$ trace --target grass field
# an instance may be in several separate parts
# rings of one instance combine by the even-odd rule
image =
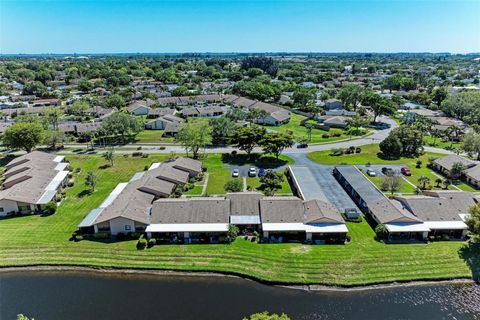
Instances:
[[[289,132],[293,132],[294,137],[296,141],[301,141],[308,138],[307,128],[300,125],[301,120],[306,118],[306,117],[293,113],[292,112],[290,122],[286,124],[276,127],[268,127],[269,129],[285,133]],[[311,139],[308,143],[312,144],[316,144],[327,143],[336,141],[341,140],[345,140],[350,138],[346,132],[341,129],[334,128],[327,131],[316,129],[312,129]],[[329,134],[338,133],[341,135],[337,137],[333,137],[323,138],[322,135],[327,133]],[[352,137],[352,139],[359,138],[361,137]]]
[[[110,242],[88,241],[73,242],[69,240],[77,225],[90,210],[98,206],[119,182],[128,181],[133,174],[152,162],[164,160],[168,155],[152,155],[148,158],[117,157],[114,167],[99,169],[107,162],[98,155],[68,155],[73,168],[81,167],[81,173],[75,174],[76,184],[67,190],[67,196],[54,215],[45,217],[34,215],[9,218],[0,220],[0,266],[51,265],[71,265],[122,268],[137,268],[225,272],[242,275],[266,281],[288,283],[311,283],[331,285],[357,285],[401,281],[471,277],[472,271],[479,274],[479,246],[466,247],[463,242],[437,242],[429,244],[413,244],[385,245],[374,240],[374,232],[367,223],[347,223],[353,241],[346,245],[258,244],[239,239],[230,245],[161,245],[142,251],[135,250],[135,241]],[[84,179],[88,170],[95,171],[98,177],[97,189],[91,196],[85,193]],[[208,157],[205,163],[213,173],[211,165],[217,162],[214,157]]]
[[[175,143],[175,141],[173,137],[163,137],[164,130],[142,130],[135,138],[135,143],[140,144],[151,144],[166,143],[171,144]]]

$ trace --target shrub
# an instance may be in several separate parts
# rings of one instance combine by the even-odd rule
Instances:
[[[154,246],[155,244],[156,246],[156,239],[154,238],[152,238],[148,240],[148,245],[147,243],[148,248],[150,248]]]
[[[339,132],[335,132],[331,134],[331,136],[336,137],[340,137],[341,135],[341,133]]]
[[[359,147],[358,146],[355,150],[355,153],[361,153],[362,149]]]
[[[416,163],[416,168],[421,168],[422,164],[422,161],[420,160],[419,159]]]
[[[140,238],[138,241],[136,246],[138,250],[142,250],[146,248],[147,244],[147,240],[143,238]]]
[[[241,192],[243,188],[243,181],[238,179],[236,180],[231,180],[227,182],[224,186],[225,191],[230,192]]]
[[[132,155],[132,157],[142,157],[143,155],[143,153],[141,152],[133,152]]]
[[[227,235],[227,239],[229,243],[233,242],[236,238],[237,237],[239,232],[239,228],[236,225],[230,224],[228,230]]]
[[[165,146],[161,146],[160,145],[159,150],[164,150],[167,148]]]
[[[143,153],[142,156],[142,158],[148,158],[149,156],[149,154],[145,153]]]
[[[81,235],[74,235],[74,241],[76,242],[81,241],[83,240],[83,236]]]
[[[136,148],[138,149],[136,150],[142,150],[142,147],[140,146]]]
[[[149,167],[150,166],[146,165],[144,167],[144,171],[148,171]]]
[[[449,241],[450,239],[448,235],[446,234],[444,234],[441,236],[441,240],[445,241]]]
[[[384,224],[380,224],[376,226],[375,231],[377,240],[384,240],[386,239],[388,235],[388,231],[385,226]]]
[[[116,240],[118,241],[122,241],[126,239],[126,237],[124,233],[121,232],[116,235]]]
[[[349,242],[353,239],[352,238],[350,234],[348,232],[346,235],[346,241]]]
[[[324,138],[330,138],[330,134],[326,133],[324,135],[323,133],[321,137]]]
[[[57,206],[55,202],[53,201],[49,201],[44,207],[42,211],[43,214],[46,215],[51,215],[55,213],[57,209]]]
[[[188,183],[183,186],[183,190],[184,192],[190,190],[194,188],[194,185],[190,183]]]
[[[81,172],[81,168],[80,167],[76,167],[78,168],[75,168],[74,172],[76,173],[80,173]]]
[[[101,233],[96,233],[92,236],[93,238],[98,240],[102,239],[106,239],[109,238],[109,234],[108,233],[100,232]]]
[[[237,151],[236,150],[232,150],[234,151],[231,151],[231,155],[235,157],[237,155]]]
[[[331,155],[334,156],[339,156],[344,154],[344,150],[341,148],[335,148],[331,150]]]
[[[73,187],[74,185],[74,180],[72,179],[70,179],[67,184],[68,187]]]

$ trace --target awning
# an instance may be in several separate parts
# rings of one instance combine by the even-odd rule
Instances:
[[[462,221],[425,221],[424,224],[429,228],[433,230],[464,230],[468,229],[468,226]]]
[[[78,226],[80,228],[85,227],[89,227],[93,225],[96,219],[100,214],[103,210],[103,208],[98,208],[91,210],[89,213],[82,221]]]
[[[229,223],[196,223],[198,224],[192,223],[194,224],[152,224],[148,226],[145,231],[148,232],[227,232],[229,228]]]
[[[305,225],[302,223],[263,223],[262,226],[262,230],[265,231],[305,231]]]
[[[309,224],[305,225],[305,231],[308,233],[345,233],[349,232],[345,224],[341,223],[338,223],[334,224],[319,224],[311,225]]]
[[[431,231],[429,227],[424,223],[387,223],[389,224],[385,224],[385,226],[389,232],[427,232]]]

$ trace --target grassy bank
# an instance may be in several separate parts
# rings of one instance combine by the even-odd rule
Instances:
[[[99,169],[107,162],[98,155],[68,155],[73,168],[81,167],[81,173],[75,174],[76,184],[67,190],[67,196],[54,215],[45,217],[35,215],[11,218],[0,220],[0,266],[49,265],[69,265],[124,268],[140,268],[190,271],[206,271],[232,273],[266,281],[288,283],[312,283],[330,285],[358,285],[398,281],[443,279],[469,277],[473,274],[465,259],[478,271],[479,250],[463,249],[464,244],[460,242],[439,242],[428,244],[387,245],[375,241],[373,231],[367,223],[347,223],[353,240],[348,245],[325,245],[321,246],[294,244],[258,244],[239,239],[230,245],[161,245],[142,251],[135,250],[135,241],[111,242],[85,241],[75,242],[69,240],[77,225],[91,209],[97,207],[119,182],[128,181],[133,174],[152,162],[164,160],[169,155],[152,155],[148,158],[117,157],[114,167]],[[85,193],[84,177],[89,170],[95,171],[98,177],[97,191],[90,195]],[[210,164],[218,163],[219,154],[207,157],[206,164],[213,174]]]

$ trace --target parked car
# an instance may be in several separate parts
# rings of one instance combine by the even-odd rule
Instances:
[[[401,173],[406,176],[411,176],[412,174],[408,167],[402,167],[401,169]]]
[[[239,170],[238,169],[234,169],[232,172],[232,177],[239,177]]]
[[[297,148],[308,148],[308,144],[306,143],[299,143],[298,145],[297,143]]]
[[[381,170],[383,174],[389,176],[394,175],[394,170],[391,168],[383,167]]]
[[[376,173],[375,171],[371,169],[367,169],[366,171],[367,175],[371,176],[372,177],[376,177]]]
[[[252,167],[251,167],[248,172],[248,176],[250,177],[254,177],[257,175],[256,168]]]
[[[258,172],[258,176],[261,177],[265,176],[266,172],[265,169],[261,168],[260,168]]]

